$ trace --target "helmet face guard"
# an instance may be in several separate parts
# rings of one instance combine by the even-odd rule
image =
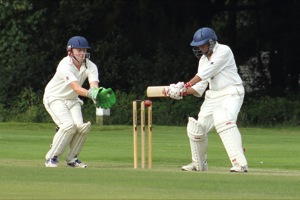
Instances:
[[[206,55],[211,51],[212,51],[216,43],[216,41],[210,39],[208,42],[208,51],[205,52],[201,51],[202,50],[198,47],[200,46],[194,47],[192,48],[194,49],[192,49],[195,56],[199,59],[200,59],[203,54]]]
[[[80,54],[81,56],[83,53],[76,54],[72,52],[72,49],[70,55],[71,56],[78,62],[81,63],[80,61],[79,61],[81,58]],[[84,58],[83,62],[82,63],[85,63],[87,62],[85,61],[90,59],[90,53],[84,53]]]
[[[199,60],[202,55],[202,54],[207,55],[214,47],[216,43],[217,39],[217,37],[214,31],[210,28],[205,27],[196,31],[193,37],[193,41],[189,44],[194,47],[193,50],[193,51],[195,55]],[[203,52],[199,49],[199,45],[200,46],[208,43],[209,47],[209,49],[207,52]]]
[[[198,48],[200,47],[193,47],[192,49],[195,56],[199,59],[200,59],[203,54],[203,52]]]

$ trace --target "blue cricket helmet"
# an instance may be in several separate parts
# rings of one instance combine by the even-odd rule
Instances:
[[[217,37],[213,29],[207,27],[203,27],[196,31],[193,37],[193,41],[190,44],[190,45],[196,47],[205,44],[209,42],[209,40],[217,41]]]
[[[85,49],[90,48],[88,42],[84,37],[80,36],[75,36],[71,38],[70,38],[67,44],[67,49],[78,48],[80,48]]]

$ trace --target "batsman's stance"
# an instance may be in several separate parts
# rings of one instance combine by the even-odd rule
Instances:
[[[98,86],[99,81],[98,76],[98,71],[97,67],[93,62],[89,60],[90,56],[86,49],[90,48],[86,39],[80,36],[75,36],[70,38],[67,44],[67,51],[68,55],[61,60],[53,77],[47,85],[44,93],[43,102],[46,109],[55,123],[59,128],[54,137],[52,143],[51,148],[45,156],[46,160],[45,165],[47,167],[57,167],[60,156],[62,155],[65,149],[69,146],[69,150],[66,156],[67,167],[85,168],[88,166],[80,161],[79,161],[78,157],[86,139],[91,126],[91,122],[84,123],[81,110],[81,106],[83,105],[83,101],[79,99],[78,95],[85,97],[91,98],[97,107],[108,108],[112,106],[116,101],[114,93],[110,88],[106,89]],[[82,87],[82,86],[86,79],[88,79],[90,88],[89,90]]]
[[[238,73],[233,53],[228,46],[218,43],[216,33],[210,28],[204,27],[196,31],[191,42],[195,56],[199,59],[198,70],[197,74],[187,83],[179,82],[166,87],[166,95],[174,99],[182,99],[184,95],[192,94],[200,98],[209,85],[209,89],[205,94],[205,99],[201,107],[197,120],[190,117],[187,126],[187,133],[190,143],[192,158],[192,163],[182,167],[183,171],[203,171],[208,170],[206,150],[208,142],[207,134],[214,126],[218,133],[228,154],[232,166],[230,172],[248,172],[248,165],[243,151],[241,135],[236,124],[237,117],[243,102],[244,96],[244,89],[241,78]]]

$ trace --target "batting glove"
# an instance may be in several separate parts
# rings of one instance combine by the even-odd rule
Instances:
[[[182,96],[186,96],[187,94],[188,88],[192,87],[190,86],[192,85],[188,82],[184,84],[184,82],[178,82],[177,84],[180,89],[180,91],[182,94]]]
[[[170,86],[167,86],[165,89],[165,91],[166,95],[173,99],[178,100],[182,99],[183,98],[181,94],[179,86],[178,88],[177,85],[173,84],[170,84]]]

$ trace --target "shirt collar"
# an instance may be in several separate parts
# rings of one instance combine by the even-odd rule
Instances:
[[[73,59],[69,56],[68,55],[69,61],[68,60],[69,64],[77,70],[77,69],[74,63],[73,64]],[[80,67],[80,71],[82,71],[86,69],[86,67],[85,63],[82,63]]]

